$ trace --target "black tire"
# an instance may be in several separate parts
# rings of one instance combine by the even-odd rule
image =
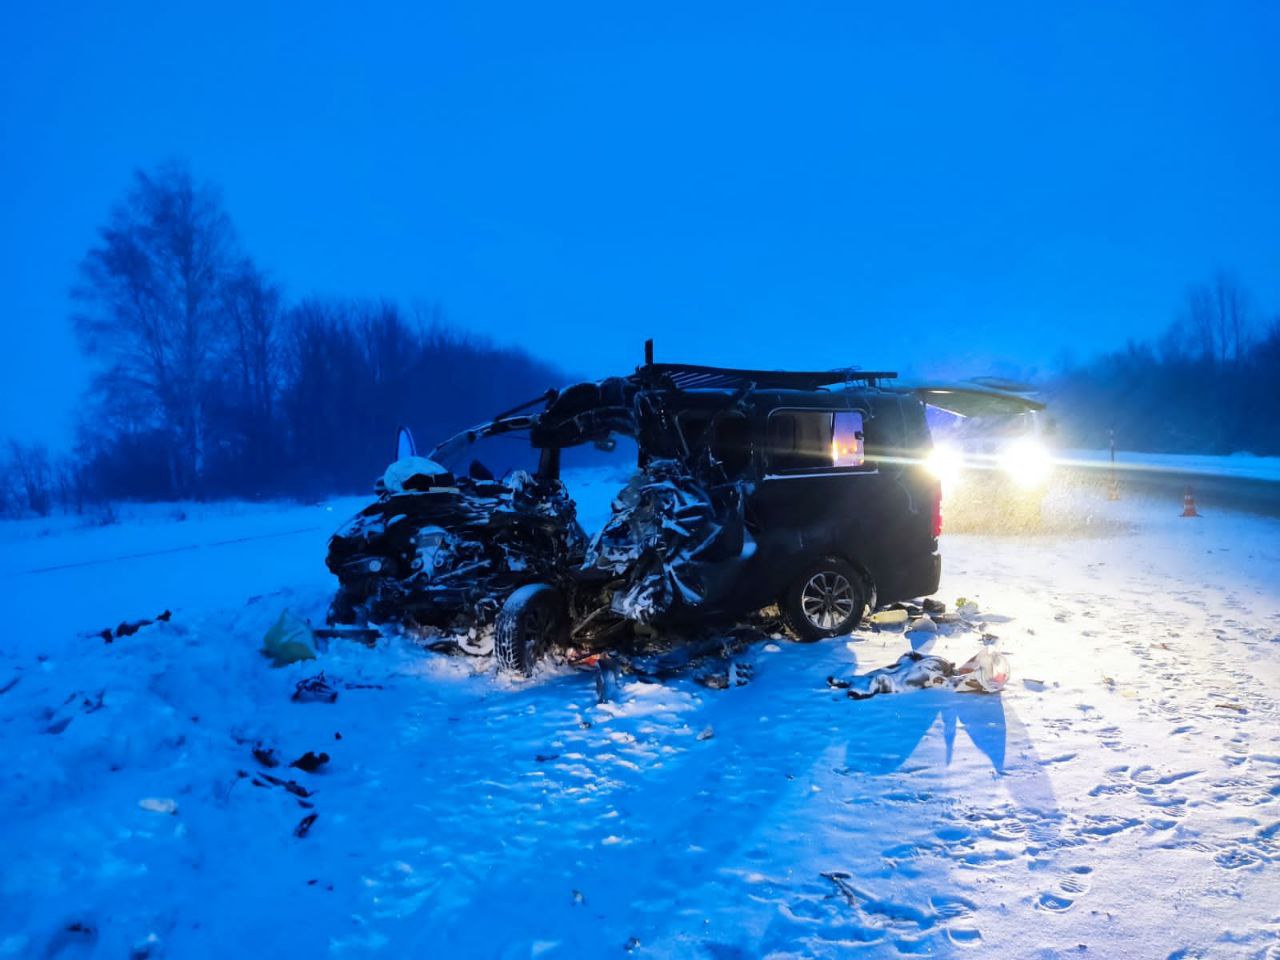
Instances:
[[[863,576],[848,562],[833,556],[805,565],[779,604],[784,623],[794,639],[800,642],[809,642],[848,633],[861,623],[870,590]]]
[[[567,619],[564,602],[558,590],[546,584],[530,584],[518,589],[508,597],[496,617],[493,650],[498,671],[530,676],[536,663],[551,645],[567,638]]]

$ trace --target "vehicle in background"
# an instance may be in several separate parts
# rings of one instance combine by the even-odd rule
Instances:
[[[1051,444],[1052,425],[1029,385],[991,378],[981,378],[961,383],[916,388],[928,407],[927,414],[934,445],[927,461],[930,470],[943,484],[943,508],[950,528],[1005,526],[1018,529],[1038,525],[1055,464]]]
[[[854,371],[782,372],[653,363],[650,358],[632,375],[570,386],[441,443],[428,457],[408,456],[392,464],[378,486],[378,499],[333,536],[327,563],[341,584],[330,613],[333,622],[391,621],[445,630],[491,627],[499,667],[526,674],[550,648],[585,652],[632,643],[656,628],[681,634],[730,624],[774,606],[788,631],[799,641],[841,635],[856,627],[868,606],[931,595],[939,582],[940,484],[924,465],[931,444],[924,403],[916,393],[889,385],[895,374]],[[559,471],[564,451],[590,444],[609,450],[621,436],[635,442],[635,474],[618,493],[608,520],[592,537],[583,531]]]

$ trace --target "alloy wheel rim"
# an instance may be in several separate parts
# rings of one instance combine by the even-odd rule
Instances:
[[[801,606],[805,617],[811,626],[821,630],[834,630],[850,619],[855,612],[856,594],[853,585],[847,577],[835,571],[821,571],[809,579],[800,594]]]

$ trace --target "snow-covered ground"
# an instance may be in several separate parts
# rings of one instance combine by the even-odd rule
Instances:
[[[707,690],[690,674],[663,684],[623,683],[613,702],[597,705],[594,677],[560,670],[526,684],[496,680],[487,661],[429,655],[406,641],[334,642],[318,660],[273,670],[258,653],[263,634],[284,607],[319,622],[333,585],[322,563],[327,534],[360,503],[133,509],[112,526],[82,527],[69,519],[0,525],[6,620],[0,635],[0,956],[615,956],[708,957],[962,954],[1019,957],[1273,957],[1280,953],[1280,521],[1224,513],[1186,521],[1177,502],[1103,501],[1082,490],[1055,500],[1046,532],[1032,536],[946,535],[942,600],[976,599],[978,622],[935,638],[871,631],[811,646],[764,640],[735,657],[742,686]],[[931,690],[852,701],[825,682],[890,663],[914,644],[960,660],[977,650],[981,627],[999,636],[1015,676],[998,697]],[[339,693],[336,703],[290,701],[296,682],[321,670]],[[173,618],[107,644],[92,632],[170,608]],[[611,484],[592,474],[578,487],[598,517]],[[331,758],[313,774],[286,765],[309,750]],[[264,769],[253,748],[274,751],[281,765]]]

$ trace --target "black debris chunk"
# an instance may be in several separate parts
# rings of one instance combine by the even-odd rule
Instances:
[[[535,757],[535,761],[540,763],[552,761],[558,759],[560,755],[558,754],[537,754]]]
[[[313,635],[318,638],[325,639],[347,639],[362,643],[370,647],[374,647],[381,634],[380,630],[373,628],[348,626],[346,627],[330,627],[313,629]]]
[[[294,703],[312,702],[335,703],[338,697],[338,692],[328,683],[323,672],[314,676],[298,681],[291,699]]]
[[[274,748],[268,747],[260,742],[253,747],[252,752],[255,759],[263,766],[267,768],[273,768],[279,765],[279,758]]]
[[[314,773],[330,761],[330,756],[324,752],[317,754],[311,751],[308,751],[301,756],[290,763],[289,767],[300,769],[308,773]]]
[[[100,637],[107,643],[111,643],[115,639],[134,635],[142,628],[158,622],[168,622],[173,614],[167,609],[154,618],[131,621],[123,621],[114,628],[107,628],[91,635]]]
[[[309,833],[313,825],[318,818],[318,814],[313,812],[308,814],[301,819],[294,830],[294,835],[299,838],[305,838]]]

